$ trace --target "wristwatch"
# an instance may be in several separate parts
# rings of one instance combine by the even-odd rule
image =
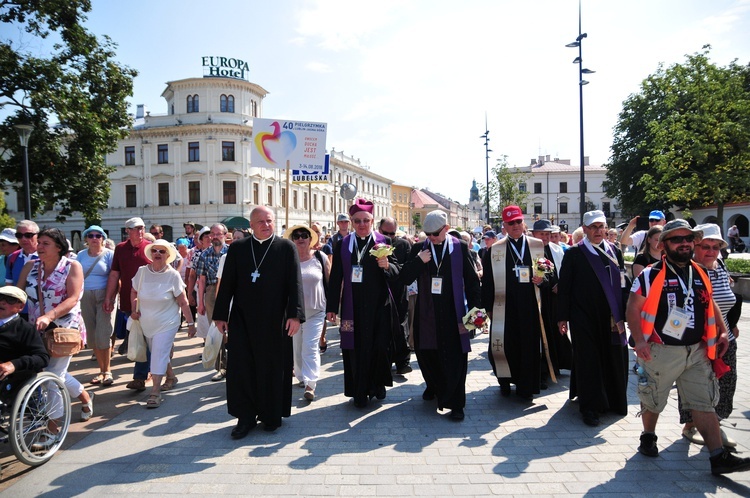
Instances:
[[[185,324],[187,325],[187,327],[195,326],[195,325],[194,321],[193,323],[189,323]]]

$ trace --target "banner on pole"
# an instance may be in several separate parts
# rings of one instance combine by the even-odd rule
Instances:
[[[322,123],[273,119],[253,118],[253,140],[251,150],[251,162],[253,167],[286,168],[288,160],[291,168],[309,172],[321,172],[325,167],[325,157],[327,125]]]

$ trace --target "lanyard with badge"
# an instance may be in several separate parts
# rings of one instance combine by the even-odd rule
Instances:
[[[592,244],[592,246],[609,259],[613,263],[615,268],[619,271],[620,275],[620,284],[621,288],[626,288],[627,286],[626,274],[625,270],[620,269],[619,263],[617,259],[612,255],[608,252],[603,250],[599,245]]]
[[[372,238],[372,233],[370,233],[364,244],[363,248],[361,250],[358,248],[358,244],[356,244],[356,236],[351,237],[350,248],[354,254],[354,247],[357,247],[356,251],[357,257],[357,264],[352,266],[351,283],[363,283],[363,274],[362,257],[367,249]]]
[[[513,269],[517,278],[519,283],[531,283],[531,274],[530,267],[522,265],[526,249],[526,237],[521,237],[522,245],[520,253],[516,248],[512,239],[507,242],[515,255],[511,254],[514,261],[514,265]]]
[[[662,331],[665,335],[681,341],[691,316],[683,307],[678,307],[675,302],[675,305],[670,307],[669,315]],[[693,291],[692,287],[693,281],[693,270],[692,265],[689,266],[687,286],[679,273],[665,260],[666,265],[676,276],[685,296],[685,303],[691,296]]]
[[[434,245],[430,241],[430,246],[432,253],[432,259],[436,266],[437,267],[436,276],[431,278],[431,293],[434,294],[438,294],[438,295],[442,293],[442,278],[439,273],[443,262],[444,262],[448,243],[447,237],[443,244],[443,249],[440,262],[438,265],[437,259],[437,255],[435,251]]]

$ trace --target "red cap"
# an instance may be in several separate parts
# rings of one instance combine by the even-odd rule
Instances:
[[[373,214],[374,210],[374,205],[372,202],[362,198],[355,199],[353,205],[349,209],[349,215],[352,216],[356,213],[363,211],[368,213]]]
[[[513,221],[519,219],[523,220],[524,216],[522,210],[517,205],[511,205],[504,208],[502,212],[502,216],[503,222],[508,222]]]

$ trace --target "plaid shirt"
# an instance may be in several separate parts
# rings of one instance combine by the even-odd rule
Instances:
[[[217,274],[220,258],[228,251],[228,245],[225,244],[219,253],[216,252],[212,246],[202,251],[195,264],[194,269],[198,278],[202,275],[206,275],[206,285],[215,285],[217,282]]]

